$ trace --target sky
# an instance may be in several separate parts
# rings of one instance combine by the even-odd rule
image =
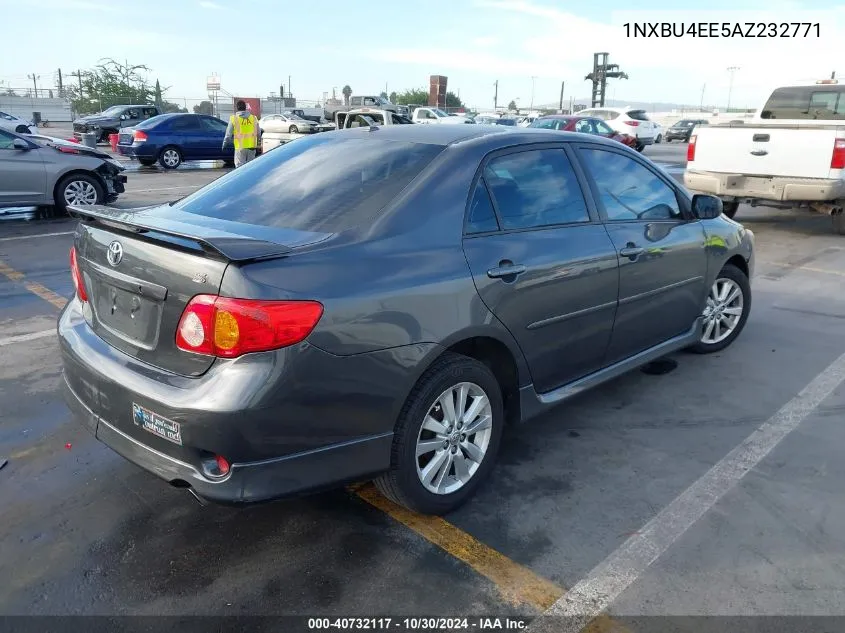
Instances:
[[[615,0],[407,0],[358,3],[353,0],[322,0],[318,2],[258,0],[39,0],[34,6],[19,0],[0,0],[0,12],[6,25],[25,25],[22,38],[6,38],[0,60],[0,88],[32,86],[28,75],[36,74],[39,87],[54,87],[56,68],[66,73],[94,66],[102,58],[109,57],[151,67],[150,79],[168,87],[167,99],[201,99],[206,93],[206,78],[216,72],[225,90],[239,96],[267,96],[285,83],[300,100],[317,100],[349,83],[356,95],[426,87],[431,74],[447,75],[449,88],[471,107],[492,107],[496,80],[499,106],[515,99],[520,106],[558,104],[563,81],[565,100],[589,97],[590,83],[583,78],[592,70],[593,52],[608,52],[630,79],[610,81],[607,98],[640,102],[666,102],[725,107],[729,91],[733,107],[758,107],[772,88],[783,82],[827,78],[835,70],[845,79],[841,42],[845,41],[845,4],[822,0],[806,3],[783,0],[689,0],[690,9],[678,10],[679,2]],[[633,37],[624,24],[716,22],[715,31],[737,22],[818,23],[805,38],[803,25],[797,37],[765,38]]]

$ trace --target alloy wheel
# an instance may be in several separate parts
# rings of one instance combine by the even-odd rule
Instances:
[[[168,149],[163,153],[162,158],[163,162],[169,167],[173,168],[179,165],[180,161],[180,157],[178,152],[174,149]]]
[[[450,494],[459,490],[470,481],[482,463],[489,447],[492,434],[492,410],[489,398],[482,388],[475,383],[463,382],[451,387],[443,392],[429,409],[418,435],[416,445],[417,473],[420,481],[429,492],[440,495]]]
[[[97,203],[97,192],[95,187],[89,182],[82,180],[76,180],[70,182],[65,188],[63,194],[64,201],[68,205],[93,205]]]
[[[702,315],[704,319],[704,329],[701,340],[703,343],[711,345],[719,343],[729,337],[737,327],[742,317],[744,308],[744,297],[742,289],[734,280],[722,277],[715,281],[706,302],[706,306]]]

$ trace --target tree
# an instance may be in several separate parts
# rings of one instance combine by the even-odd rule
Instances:
[[[205,100],[196,105],[193,106],[193,110],[195,114],[213,115],[213,104],[209,101]]]
[[[419,88],[415,89],[410,89],[396,95],[396,101],[391,101],[396,104],[407,105],[415,104],[420,105],[428,103],[428,92],[423,88]]]
[[[158,79],[156,79],[155,90],[154,94],[155,102],[157,106],[161,107],[163,102],[162,95],[162,90]]]
[[[350,98],[352,94],[352,89],[349,85],[345,85],[342,89],[342,93],[344,98],[344,102],[348,107],[350,99]]]
[[[380,97],[384,99],[389,100],[388,95],[386,92],[383,91],[380,93]]]
[[[67,89],[73,109],[78,114],[96,112],[114,105],[152,103],[155,92],[143,74],[150,69],[144,65],[122,64],[112,59],[103,59],[97,66],[87,71],[83,71],[81,81],[81,91],[77,84],[70,84]]]
[[[514,100],[511,100],[508,105],[508,110],[512,110],[517,111],[518,109],[517,105]]]
[[[389,101],[394,104],[396,104],[397,94],[395,91],[392,91],[389,96]]]
[[[464,104],[456,94],[450,91],[447,91],[445,97],[445,103],[446,107],[451,108],[463,108]]]

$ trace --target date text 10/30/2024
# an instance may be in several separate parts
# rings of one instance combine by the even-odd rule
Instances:
[[[410,631],[443,631],[460,630],[464,631],[481,630],[522,630],[528,627],[529,622],[526,618],[503,617],[452,618],[432,617],[404,617],[398,618],[380,617],[358,618],[308,618],[308,630],[387,630]]]
[[[762,39],[777,38],[820,38],[820,23],[800,22],[692,22],[688,23],[652,22],[623,23],[626,38],[676,38],[687,37],[710,38],[758,38]]]

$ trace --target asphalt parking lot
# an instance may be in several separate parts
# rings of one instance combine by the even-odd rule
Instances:
[[[443,519],[414,516],[391,505],[366,485],[244,509],[201,507],[182,490],[172,489],[102,446],[70,417],[61,398],[58,347],[52,329],[61,307],[74,290],[67,265],[73,221],[59,219],[0,221],[0,459],[9,461],[0,471],[0,615],[84,615],[528,616],[607,611],[606,629],[627,616],[710,615],[845,615],[845,461],[841,457],[845,403],[845,240],[831,232],[829,217],[742,207],[736,217],[756,233],[757,261],[752,312],[744,332],[729,350],[704,357],[683,353],[587,393],[533,423],[508,429],[493,477],[467,505]],[[142,206],[177,199],[220,176],[225,170],[187,167],[171,172],[133,170],[118,207]],[[663,143],[644,152],[677,178],[683,169],[685,145]]]

